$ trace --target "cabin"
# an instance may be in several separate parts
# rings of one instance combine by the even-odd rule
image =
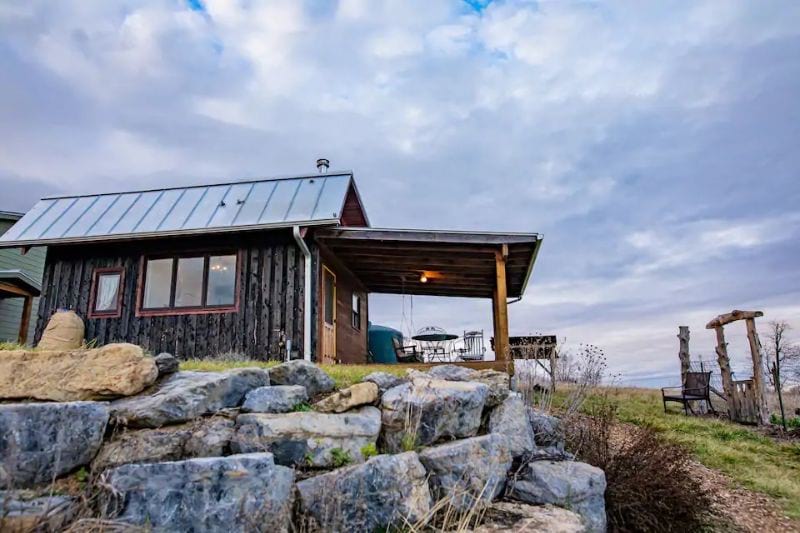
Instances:
[[[0,342],[8,342],[24,344],[34,335],[35,321],[30,319],[37,313],[42,273],[44,266],[46,249],[38,248],[24,254],[15,249],[0,249]],[[15,212],[0,211],[0,236],[8,231],[24,214]]]
[[[16,248],[29,255],[38,247],[47,247],[34,341],[38,341],[50,316],[59,309],[74,310],[86,323],[86,338],[97,343],[132,342],[154,353],[166,351],[185,359],[237,353],[261,360],[299,358],[325,363],[364,363],[368,361],[369,294],[383,293],[471,297],[491,299],[496,353],[507,354],[508,325],[507,300],[523,296],[542,240],[538,233],[494,233],[372,228],[352,172],[327,172],[327,162],[320,160],[318,174],[126,192],[43,198],[0,238],[0,248]]]

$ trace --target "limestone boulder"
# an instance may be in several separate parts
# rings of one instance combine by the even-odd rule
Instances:
[[[476,435],[480,426],[482,412],[490,390],[484,383],[464,382],[414,378],[411,382],[390,389],[382,396],[381,407],[383,430],[383,441],[387,450],[393,453],[414,448],[433,444],[442,439],[451,438],[464,438]]]
[[[92,470],[99,471],[131,463],[149,463],[203,457],[223,456],[228,448],[234,429],[235,421],[224,417],[213,417],[195,420],[189,423],[154,429],[127,430],[116,435],[110,440],[104,443],[92,463]]]
[[[314,404],[314,409],[320,412],[329,413],[341,413],[365,405],[372,405],[378,402],[379,394],[379,388],[375,383],[367,382],[358,383],[336,392]]]
[[[447,364],[442,365],[436,365],[426,372],[417,374],[412,373],[412,377],[420,377],[419,374],[425,375],[433,379],[452,381],[474,381],[478,376],[478,371],[463,366]]]
[[[308,401],[308,395],[305,387],[297,385],[273,385],[275,386],[260,387],[252,390],[246,394],[244,402],[242,405],[242,412],[271,413],[282,413],[291,412],[300,405]]]
[[[28,487],[41,483],[46,483],[81,466],[88,464],[99,450],[109,417],[108,407],[105,403],[93,402],[67,402],[63,403],[33,403],[0,405],[0,488],[11,488]]]
[[[284,532],[290,529],[293,496],[294,470],[275,465],[271,454],[263,453],[146,464],[128,464],[107,471],[103,481],[108,490],[105,499],[105,511],[117,521],[143,526],[155,531],[222,531],[234,533],[256,531]]]
[[[584,463],[568,461],[557,462],[551,461],[534,461],[529,463],[509,482],[507,493],[509,497],[531,504],[551,504],[571,510],[581,515],[588,532],[606,532],[606,520],[604,496],[606,485],[605,473],[600,469]]]
[[[480,505],[485,505],[498,497],[504,489],[507,474],[512,465],[512,457],[507,439],[499,434],[491,434],[483,436],[465,439],[422,450],[418,455],[430,476],[431,491],[436,501],[447,497],[455,510],[466,511]]]
[[[257,368],[242,368],[223,372],[178,372],[169,376],[136,396],[117,400],[111,403],[111,415],[113,423],[132,427],[156,427],[189,421],[227,408],[239,406],[248,392],[255,388],[269,385],[269,376],[265,370]]]
[[[580,515],[568,510],[550,505],[530,505],[517,502],[509,502],[503,501],[494,503],[485,511],[483,523],[472,531],[472,533],[503,533],[507,532],[522,533],[584,533],[586,529]]]
[[[554,447],[563,450],[564,446],[564,434],[560,419],[529,406],[527,409],[529,421],[535,436],[535,441],[538,446],[545,447]]]
[[[75,514],[78,506],[76,499],[68,496],[56,495],[38,496],[28,491],[0,491],[0,531],[7,533],[27,533],[43,531],[62,531]]]
[[[473,381],[486,384],[489,388],[489,394],[486,403],[486,407],[494,407],[503,403],[510,393],[509,375],[505,372],[498,371],[489,369],[485,369],[478,372],[476,376],[471,380]]]
[[[348,462],[364,462],[362,450],[367,446],[374,447],[380,434],[381,420],[380,412],[376,407],[368,407],[341,414],[328,414],[313,412],[297,412],[282,414],[268,414],[260,413],[242,414],[237,418],[236,431],[231,443],[232,450],[236,453],[268,451],[274,454],[276,463],[289,466],[331,467]]]
[[[178,371],[180,365],[178,359],[174,356],[166,352],[162,352],[155,357],[154,360],[158,369],[158,373],[159,377],[174,373]]]
[[[505,436],[508,440],[511,454],[516,459],[530,454],[536,449],[534,433],[529,421],[525,404],[521,397],[515,395],[509,397],[501,404],[491,411],[488,422],[488,428],[489,432]]]
[[[408,381],[409,379],[385,372],[373,372],[363,378],[362,382],[370,382],[374,383],[378,386],[380,394],[382,394],[389,389],[402,384]]]
[[[146,356],[140,347],[130,344],[108,344],[98,349],[65,351],[20,350],[4,351],[0,357],[0,399],[11,399],[30,398],[55,401],[104,400],[137,394],[153,383],[158,376],[158,369],[153,358]]]
[[[299,385],[306,388],[309,397],[313,397],[319,394],[332,391],[335,385],[333,379],[317,366],[310,362],[303,360],[294,360],[276,366],[269,369],[271,383],[277,385]]]
[[[430,510],[432,502],[425,470],[416,453],[410,452],[394,455],[381,455],[370,459],[364,464],[339,469],[301,481],[297,485],[302,512],[313,517],[320,529],[327,532],[359,532],[388,531],[390,525],[402,526],[408,523],[414,524],[425,517]]]
[[[62,351],[78,349],[83,345],[85,329],[83,321],[74,311],[60,311],[53,314],[49,320],[38,344],[38,348],[42,350],[51,350]]]

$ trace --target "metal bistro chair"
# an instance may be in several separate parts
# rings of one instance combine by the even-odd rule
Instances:
[[[398,363],[410,363],[423,362],[422,354],[417,351],[417,347],[413,345],[404,346],[397,337],[392,337],[392,342]]]
[[[712,413],[716,414],[710,399],[710,382],[711,372],[686,372],[684,383],[682,387],[668,387],[662,388],[662,399],[665,413],[667,412],[666,407],[667,402],[675,402],[683,404],[685,414],[688,415],[690,410],[695,415],[691,405],[691,401],[705,401]],[[677,395],[674,391],[680,391]]]
[[[478,331],[465,331],[463,337],[464,347],[455,349],[459,360],[466,361],[482,361],[484,358],[486,350],[484,343],[484,334],[483,330]]]

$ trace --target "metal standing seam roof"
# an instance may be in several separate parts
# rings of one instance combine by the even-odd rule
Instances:
[[[301,225],[338,224],[350,186],[357,192],[351,172],[282,178],[259,179],[219,184],[76,196],[51,197],[42,199],[0,238],[0,247],[22,246],[173,235],[282,227]]]

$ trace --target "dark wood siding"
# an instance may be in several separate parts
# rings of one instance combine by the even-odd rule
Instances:
[[[94,244],[53,247],[48,249],[36,333],[37,343],[48,319],[58,309],[73,309],[86,322],[86,339],[102,345],[111,342],[130,342],[139,345],[153,353],[168,351],[183,359],[209,357],[234,352],[256,359],[283,359],[287,340],[291,340],[292,351],[295,357],[302,355],[303,323],[303,257],[289,231],[274,231],[222,236],[150,240],[117,244]],[[143,256],[167,253],[180,253],[193,251],[235,251],[239,253],[238,309],[233,312],[160,316],[136,316],[137,285],[140,279]],[[125,270],[121,317],[87,319],[93,270],[99,267],[121,267]]]

